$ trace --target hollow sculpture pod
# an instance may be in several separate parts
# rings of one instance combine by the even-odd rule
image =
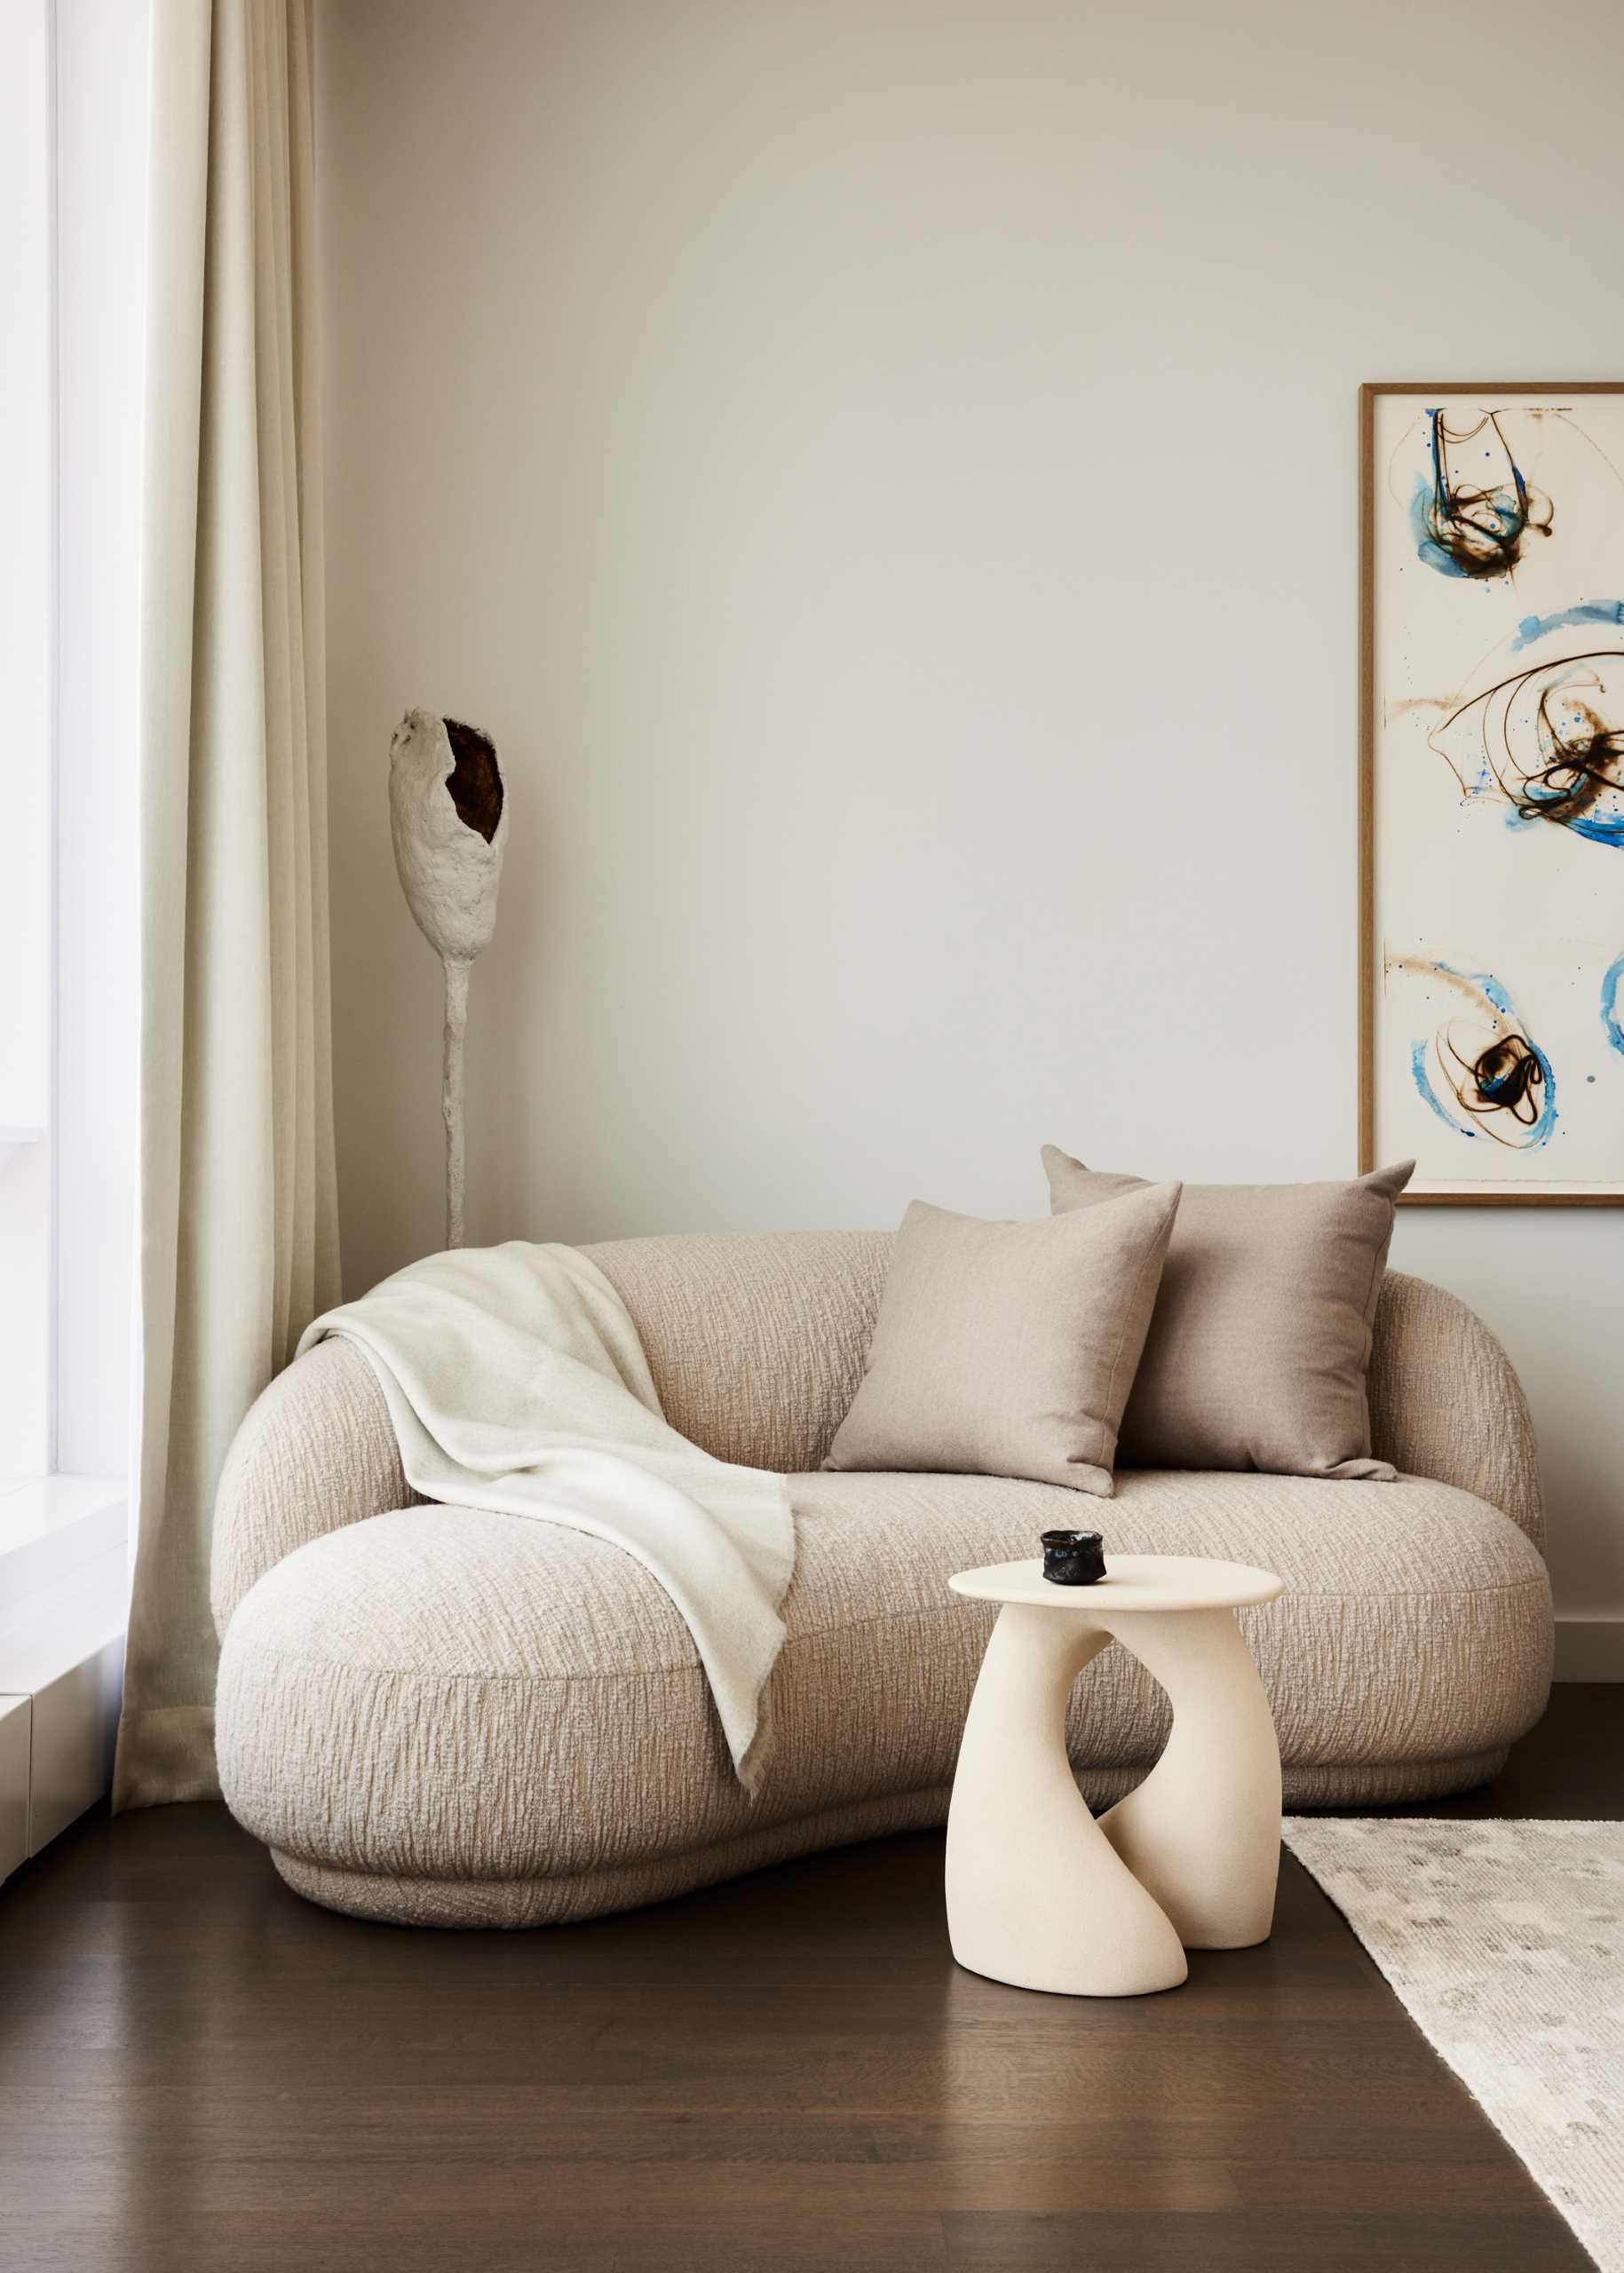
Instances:
[[[470,968],[495,933],[500,873],[508,834],[509,806],[493,741],[480,729],[420,709],[412,709],[395,730],[391,745],[390,794],[392,835],[398,875],[413,916],[443,963],[446,1002],[441,1106],[447,1144],[447,1247],[463,1245],[465,1187],[463,1057]]]

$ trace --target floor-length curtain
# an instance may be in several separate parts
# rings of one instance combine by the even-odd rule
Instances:
[[[135,1575],[115,1796],[120,1807],[215,1794],[212,1722],[216,1644],[208,1601],[214,1486],[236,1426],[313,1315],[339,1298],[331,1106],[321,510],[313,196],[312,42],[308,0],[158,0],[153,8],[141,612],[141,1437]]]

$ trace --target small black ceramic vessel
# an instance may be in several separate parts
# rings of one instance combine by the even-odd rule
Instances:
[[[1105,1576],[1102,1533],[1088,1531],[1053,1530],[1041,1534],[1043,1555],[1042,1574],[1045,1580],[1061,1586],[1083,1586],[1095,1584]]]

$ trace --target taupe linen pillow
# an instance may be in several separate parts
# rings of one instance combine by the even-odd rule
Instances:
[[[1414,1169],[1413,1160],[1346,1183],[1185,1186],[1149,1334],[1121,1430],[1123,1466],[1259,1470],[1295,1475],[1392,1480],[1392,1465],[1371,1457],[1367,1380],[1372,1331],[1398,1196]],[[1090,1208],[1145,1187],[1141,1178],[1094,1172],[1051,1144],[1042,1153],[1055,1214]]]
[[[1028,1478],[1108,1497],[1119,1424],[1144,1342],[1178,1203],[1178,1185],[1143,1186],[1111,1207],[1034,1223],[985,1222],[915,1201],[906,1211],[860,1390],[823,1465],[829,1469],[907,1469]]]

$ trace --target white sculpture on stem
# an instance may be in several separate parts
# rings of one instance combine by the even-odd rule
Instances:
[[[508,804],[493,741],[479,729],[420,709],[408,711],[392,738],[390,784],[392,836],[400,881],[416,922],[442,960],[445,979],[445,1022],[441,1109],[447,1145],[447,1247],[456,1248],[463,1243],[465,1188],[463,1055],[470,969],[495,932],[499,878],[509,827]]]

